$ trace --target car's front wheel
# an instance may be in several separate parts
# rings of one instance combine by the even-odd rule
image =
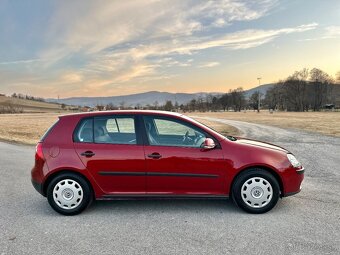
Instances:
[[[273,175],[266,171],[258,168],[254,168],[241,173],[236,179],[233,185],[232,190],[232,195],[234,200],[239,207],[248,212],[253,213],[264,213],[272,209],[276,204],[279,198],[280,192],[280,187],[276,179]]]
[[[78,214],[84,210],[89,206],[92,201],[92,191],[89,185],[86,180],[82,177],[76,174],[70,173],[64,173],[57,176],[52,180],[48,186],[47,191],[47,198],[49,203],[54,210],[64,215],[74,215]]]

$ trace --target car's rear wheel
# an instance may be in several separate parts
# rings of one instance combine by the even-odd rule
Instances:
[[[239,207],[248,212],[253,213],[263,213],[267,212],[273,208],[276,204],[279,198],[280,192],[280,187],[277,180],[273,175],[266,171],[258,168],[254,168],[241,173],[236,179],[233,185],[232,190],[232,195],[235,202]]]
[[[92,201],[92,191],[89,185],[86,180],[82,177],[76,174],[70,173],[64,173],[57,176],[52,180],[48,186],[47,191],[47,198],[49,203],[54,210],[64,215],[74,215],[78,214],[84,210],[89,206]]]

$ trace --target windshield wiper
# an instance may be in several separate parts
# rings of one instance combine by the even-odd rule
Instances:
[[[231,141],[235,141],[238,139],[236,137],[232,136],[227,136],[225,137]]]

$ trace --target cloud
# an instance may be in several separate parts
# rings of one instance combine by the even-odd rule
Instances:
[[[80,73],[76,73],[74,72],[72,73],[67,73],[62,75],[61,78],[65,83],[77,83],[82,81],[83,79],[82,75]]]
[[[324,28],[323,34],[321,34],[321,36],[313,38],[308,38],[300,40],[301,41],[313,41],[329,39],[339,38],[340,36],[340,26],[329,26]]]
[[[140,0],[138,1],[105,1],[100,4],[92,1],[71,1],[66,4],[62,1],[56,4],[56,11],[50,21],[51,25],[46,39],[50,46],[46,49],[42,51],[41,56],[49,58],[62,58],[76,52],[83,52],[89,54],[99,52],[105,49],[127,43],[138,41],[142,38],[145,40],[149,39],[186,37],[196,33],[204,32],[215,26],[221,27],[229,25],[232,21],[247,21],[257,19],[266,14],[275,5],[277,1],[262,0],[251,4],[246,1],[223,0],[217,1],[208,1],[204,0],[198,1],[165,0],[161,1],[155,0]]]
[[[190,58],[185,60],[177,60],[182,56],[191,56],[199,52],[213,48],[236,50],[252,48],[269,42],[282,35],[307,31],[317,27],[317,23],[313,23],[290,28],[285,28],[274,30],[245,30],[232,33],[225,35],[207,37],[201,38],[192,36],[181,40],[158,40],[145,44],[134,45],[124,48],[103,51],[97,54],[95,58],[86,65],[84,70],[86,70],[84,80],[90,79],[90,77],[97,79],[104,77],[110,81],[108,84],[118,84],[127,83],[138,79],[143,82],[152,81],[158,79],[168,79],[169,75],[160,75],[163,69],[175,67],[190,67],[194,59]],[[220,64],[216,61],[204,63],[199,67],[213,67]]]
[[[200,65],[199,67],[201,68],[205,68],[214,67],[220,65],[220,63],[218,62],[207,62],[205,63]]]
[[[170,55],[191,55],[196,52],[213,48],[238,49],[245,49],[255,47],[269,42],[282,35],[294,33],[303,32],[314,29],[319,25],[315,23],[308,24],[290,28],[285,28],[274,30],[245,30],[239,31],[225,35],[206,37],[202,38],[196,37],[187,38],[182,40],[165,40],[151,43],[147,45],[138,45],[138,47],[127,48],[122,50],[105,53],[107,57],[114,59],[120,59],[129,58],[136,61],[146,59],[150,57],[166,57]]]
[[[46,60],[40,59],[24,59],[22,60],[8,61],[0,62],[0,65],[13,65],[24,64],[28,64],[36,62],[41,62]]]
[[[340,26],[328,26],[330,27],[326,27],[326,36],[329,36],[329,38],[336,38],[340,36]]]
[[[32,59],[2,62],[0,65],[21,65],[20,72],[30,78],[26,82],[35,80],[35,84],[41,85],[41,91],[48,93],[53,86],[53,93],[59,90],[70,95],[79,91],[89,93],[96,88],[100,88],[105,95],[110,91],[116,92],[118,87],[123,87],[127,84],[132,87],[142,83],[158,80],[167,80],[176,76],[177,72],[168,70],[184,70],[195,67],[213,67],[219,65],[218,61],[205,62],[200,59],[201,65],[195,63],[195,56],[210,50],[243,50],[260,46],[288,34],[305,32],[316,28],[318,24],[314,23],[278,29],[228,29],[236,22],[247,22],[258,19],[269,14],[277,4],[276,0],[243,1],[229,0],[210,1],[204,0],[161,0],[117,1],[104,1],[99,4],[94,1],[86,1],[77,0],[69,2],[59,1],[55,3],[55,11],[51,14],[48,30],[45,35],[44,47],[40,50],[36,59]],[[16,80],[13,76],[10,85]]]

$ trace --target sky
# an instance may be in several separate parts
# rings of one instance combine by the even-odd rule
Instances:
[[[49,98],[83,96],[110,96],[131,94],[149,91],[184,92],[226,92],[230,89],[241,87],[247,89],[257,86],[259,76],[261,84],[274,83],[289,76],[295,71],[305,68],[319,68],[333,76],[340,70],[340,0],[259,0],[255,1],[245,0],[128,0],[120,1],[56,0],[52,1],[34,0],[27,1],[11,0],[0,0],[0,92],[5,94],[20,93]]]

